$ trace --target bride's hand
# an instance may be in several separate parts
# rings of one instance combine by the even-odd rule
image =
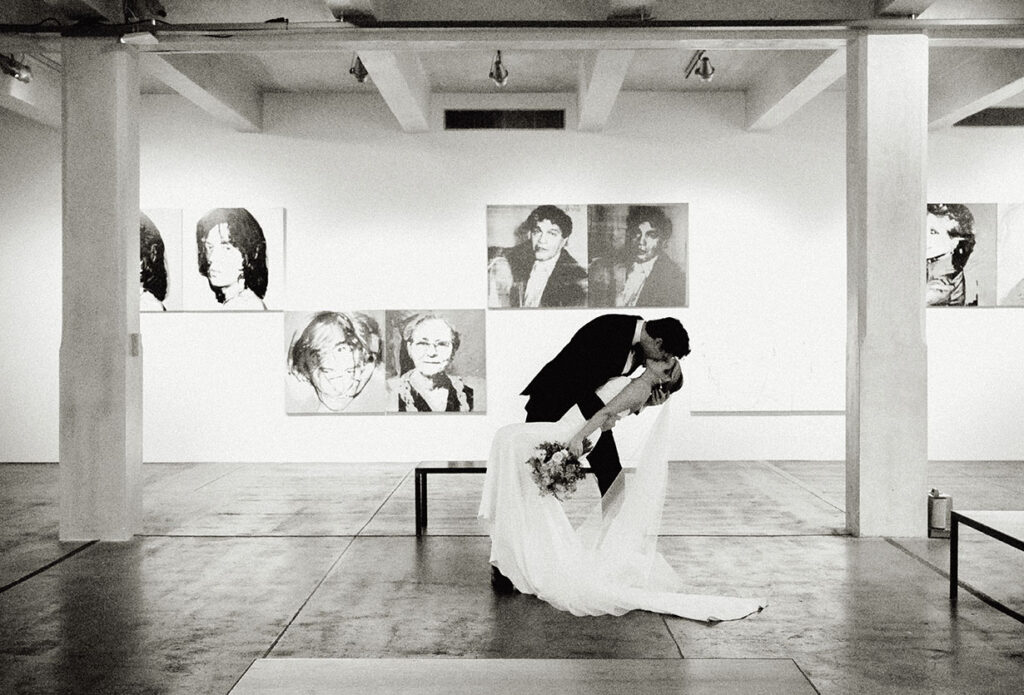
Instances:
[[[578,458],[583,455],[586,439],[579,435],[575,435],[567,442],[566,447],[572,455]]]
[[[648,403],[648,404],[657,406],[666,402],[669,398],[669,394],[665,388],[661,384],[657,384],[652,388]]]

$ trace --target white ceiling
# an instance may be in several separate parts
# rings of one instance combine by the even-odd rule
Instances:
[[[790,74],[799,92],[843,89],[842,46],[851,26],[925,26],[931,37],[931,89],[950,105],[963,84],[968,105],[945,106],[957,112],[1000,104],[1024,106],[1024,8],[1022,0],[776,0],[755,3],[727,0],[520,0],[516,3],[441,0],[161,0],[167,16],[158,18],[149,11],[162,5],[154,0],[4,0],[0,5],[0,23],[27,25],[42,22],[48,32],[19,31],[9,26],[0,29],[0,52],[30,57],[40,53],[59,63],[55,31],[92,24],[95,28],[122,24],[137,17],[123,14],[122,4],[137,14],[156,18],[157,45],[139,47],[145,51],[143,93],[179,92],[188,98],[205,91],[215,100],[230,101],[219,94],[217,84],[227,80],[256,94],[268,92],[381,92],[406,130],[416,130],[416,112],[426,93],[470,93],[579,92],[599,106],[595,119],[600,124],[600,108],[619,91],[739,91],[762,99]],[[684,75],[684,67],[697,48],[705,48],[716,72],[710,83]],[[505,88],[496,87],[487,76],[496,49],[511,75]],[[357,50],[367,58],[371,80],[360,85],[348,72]],[[609,16],[638,11],[643,6],[648,21],[608,25]],[[379,25],[361,28],[337,18],[351,18],[352,12],[370,13]],[[210,52],[203,60],[172,54]],[[916,20],[902,19],[881,12],[918,15]],[[803,28],[779,28],[786,21],[804,23]],[[716,28],[694,26],[707,21],[720,23]],[[262,24],[284,16],[289,23]],[[244,107],[226,102],[226,108],[244,111]],[[539,28],[537,22],[560,23]],[[785,101],[786,94],[767,96]]]

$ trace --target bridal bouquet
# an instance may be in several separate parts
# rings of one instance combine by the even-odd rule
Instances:
[[[578,482],[585,478],[586,474],[578,458],[569,451],[563,442],[541,442],[535,449],[533,453],[525,462],[532,468],[532,476],[542,495],[552,495],[557,499],[564,501],[575,492]],[[591,443],[585,439],[584,455],[592,449]]]

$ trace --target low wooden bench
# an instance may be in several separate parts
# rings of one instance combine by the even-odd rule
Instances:
[[[427,479],[429,474],[459,474],[486,473],[486,461],[478,460],[442,460],[440,461],[422,461],[415,467],[415,513],[416,535],[420,537],[428,522],[428,512]],[[592,472],[590,468],[585,466],[584,470],[588,473]]]
[[[1014,548],[1024,551],[1024,511],[951,511],[951,522],[949,570],[949,597],[951,602],[957,602],[959,570],[959,525],[963,524]],[[1024,615],[1019,612],[992,598],[982,595],[977,596],[986,603],[1019,621],[1024,622]]]

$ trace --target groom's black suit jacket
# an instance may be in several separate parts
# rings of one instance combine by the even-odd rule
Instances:
[[[542,368],[521,394],[529,397],[526,406],[527,421],[557,421],[576,403],[584,416],[589,418],[604,405],[594,392],[612,377],[621,375],[632,346],[632,342],[640,316],[616,314],[606,314],[593,319],[578,330],[563,349]],[[598,479],[602,495],[622,468],[610,429],[602,434],[595,449],[589,454],[588,459]],[[633,368],[638,367],[643,360],[634,358]]]

